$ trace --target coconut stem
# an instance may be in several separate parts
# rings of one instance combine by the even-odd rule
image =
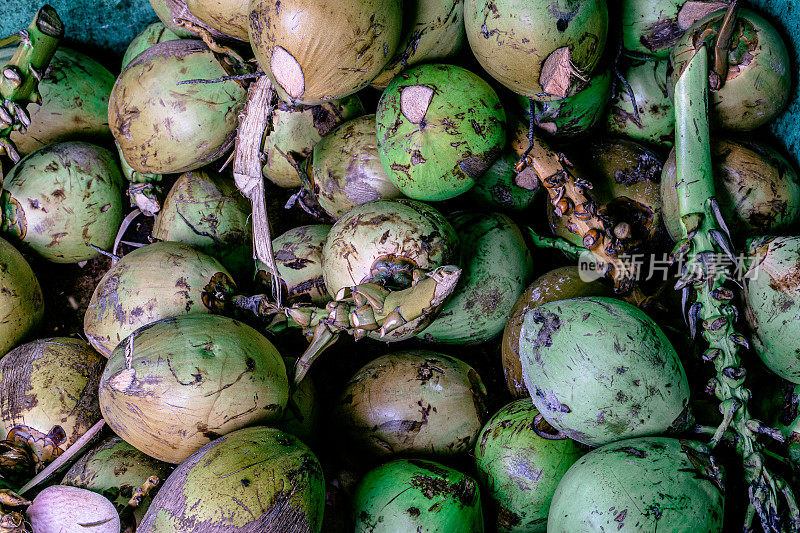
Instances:
[[[745,520],[745,530],[757,513],[764,531],[780,531],[778,504],[779,496],[783,494],[789,517],[789,529],[796,532],[800,526],[800,517],[790,488],[766,466],[762,443],[757,439],[759,432],[755,430],[761,424],[751,418],[748,408],[751,392],[744,387],[745,373],[738,351],[741,346],[748,346],[745,338],[734,330],[737,311],[732,304],[733,292],[723,286],[731,278],[728,264],[719,265],[716,258],[723,254],[733,259],[733,249],[716,203],[711,159],[708,114],[709,79],[708,70],[708,51],[702,43],[676,84],[675,95],[677,185],[683,234],[673,253],[674,258],[683,262],[681,278],[675,288],[694,288],[697,302],[691,306],[690,323],[702,325],[704,338],[709,345],[702,358],[715,364],[716,376],[712,384],[714,393],[720,401],[720,410],[726,417],[710,442],[712,447],[718,443],[726,428],[736,435],[736,447],[744,462],[745,480],[749,486],[750,504]]]

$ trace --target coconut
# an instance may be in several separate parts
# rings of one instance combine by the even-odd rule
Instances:
[[[119,533],[121,529],[120,518],[113,504],[106,498],[101,495],[91,491],[70,486],[56,485],[47,488],[37,495],[27,512],[28,519],[33,533],[60,533],[78,531],[89,533]]]
[[[39,255],[50,261],[61,263],[80,262],[96,257],[100,253],[91,246],[110,251],[122,218],[122,192],[123,180],[115,157],[110,151],[88,143],[73,141],[48,145],[28,155],[12,168],[4,183],[0,204],[3,215],[2,230],[17,238]]]
[[[123,69],[136,57],[141,53],[154,45],[164,41],[172,40],[176,40],[180,38],[177,34],[168,28],[160,20],[149,25],[131,41],[123,56],[121,64],[121,69]],[[107,109],[106,111],[106,119],[107,117]]]
[[[399,198],[403,195],[387,176],[379,158],[376,134],[375,114],[359,117],[342,124],[323,138],[314,148],[311,165],[307,166],[308,187],[323,210],[336,220],[355,206],[372,200]]]
[[[173,32],[181,38],[197,38],[196,34],[176,24],[175,20],[186,20],[209,32],[214,39],[229,39],[229,36],[205,24],[190,12],[187,5],[187,0],[149,0],[152,7],[159,19],[169,30]]]
[[[325,242],[322,252],[322,267],[326,288],[331,296],[335,296],[340,289],[368,282],[382,282],[392,287],[405,288],[411,285],[412,273],[415,268],[431,270],[439,266],[453,264],[457,256],[458,239],[454,229],[442,214],[427,204],[410,200],[401,199],[397,200],[379,200],[362,204],[354,208],[334,224]]]
[[[248,31],[251,45],[258,63],[274,84],[282,100],[293,103],[315,104],[353,94],[364,87],[379,74],[393,56],[397,47],[402,27],[402,2],[398,0],[345,0],[335,3],[323,3],[313,0],[251,0],[248,21]]]
[[[522,211],[532,205],[537,195],[538,189],[531,190],[518,186],[515,181],[517,175],[515,168],[520,156],[511,150],[506,150],[484,174],[476,180],[475,185],[463,195],[463,199],[471,205],[481,206],[486,209],[508,211]]]
[[[185,173],[178,178],[164,200],[153,227],[152,234],[153,238],[164,241],[183,242],[217,259],[238,279],[252,274],[253,267],[252,250],[252,231],[249,219],[252,209],[250,202],[240,193],[232,179],[209,170],[199,170]]]
[[[361,461],[365,458],[388,457],[396,454],[451,456],[470,451],[486,418],[486,388],[475,370],[461,360],[439,353],[426,350],[410,350],[389,354],[375,359],[360,369],[348,382],[335,407],[334,417],[343,436],[341,444],[346,454]]]
[[[22,340],[26,338],[41,322],[44,312],[44,303],[42,291],[39,282],[27,261],[10,243],[0,237],[0,357]]]
[[[246,96],[246,91],[234,80],[207,84],[198,83],[178,84],[183,81],[220,78],[227,75],[218,60],[202,41],[190,39],[163,41],[154,45],[133,59],[118,77],[110,96],[108,120],[112,133],[119,144],[125,159],[134,170],[145,173],[175,173],[193,170],[212,162],[226,153],[234,143],[238,121]]]
[[[108,356],[121,340],[140,327],[164,318],[179,315],[210,312],[203,302],[203,290],[215,275],[229,281],[231,285],[229,272],[215,259],[183,243],[161,242],[142,247],[125,256],[108,270],[95,289],[84,317],[84,333],[89,341],[101,354]]]
[[[24,482],[68,449],[101,418],[97,390],[104,361],[86,342],[78,339],[60,337],[34,341],[17,347],[0,359],[0,437],[22,446],[32,454],[31,461],[18,471],[20,480],[7,475],[8,463],[3,463],[3,477],[8,480]]]
[[[608,9],[605,0],[591,0],[554,4],[549,0],[466,0],[464,6],[465,28],[471,49],[479,63],[491,76],[516,93],[542,101],[564,98],[580,90],[598,63],[604,51],[608,29]]]
[[[191,14],[207,26],[236,39],[244,41],[248,41],[247,23],[249,0],[186,0],[186,5]]]
[[[208,442],[239,428],[278,419],[286,405],[288,394],[288,383],[285,366],[276,348],[264,337],[251,327],[227,317],[204,314],[166,318],[137,330],[118,346],[110,356],[99,385],[99,401],[103,416],[110,427],[127,442],[146,454],[159,460],[177,464]]]
[[[494,90],[481,78],[461,67],[439,64],[424,64],[410,69],[395,77],[382,94],[377,111],[377,134],[381,163],[392,182],[408,197],[421,200],[436,201],[452,198],[469,190],[475,182],[498,158],[505,144],[505,112]]]
[[[114,75],[95,60],[83,53],[60,46],[51,60],[42,80],[37,86],[41,97],[41,104],[28,104],[31,123],[24,134],[18,131],[11,131],[10,138],[20,154],[24,155],[51,143],[72,140],[99,142],[112,138],[107,122],[108,101],[114,82]],[[8,64],[16,48],[0,48],[0,65]]]
[[[462,212],[450,217],[461,243],[461,260],[462,274],[453,295],[447,300],[434,321],[417,335],[427,341],[452,344],[474,344],[486,342],[500,334],[506,323],[512,307],[532,278],[533,260],[520,229],[508,216],[497,213]]]
[[[302,533],[320,533],[322,526],[322,517],[325,501],[325,486],[321,465],[309,448],[293,436],[272,428],[253,427],[235,431],[204,446],[182,463],[170,476],[154,499],[149,511],[138,529],[137,533],[170,533],[178,530],[187,533],[203,533],[219,531]]]

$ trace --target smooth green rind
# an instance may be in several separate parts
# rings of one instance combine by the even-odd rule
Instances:
[[[198,251],[184,243],[160,242],[142,247],[126,255],[108,270],[96,287],[84,316],[84,334],[93,347],[105,356],[109,356],[119,342],[140,327],[164,318],[187,314],[208,313],[209,309],[203,303],[203,292],[205,287],[217,273],[230,279],[230,273],[214,258]]]
[[[2,211],[2,230],[20,241],[40,256],[50,261],[60,263],[71,263],[92,259],[100,253],[89,245],[105,250],[111,249],[122,218],[122,192],[123,180],[115,157],[109,150],[88,143],[73,141],[48,145],[28,155],[12,168],[4,183],[0,204]]]
[[[208,442],[242,427],[278,419],[287,403],[288,383],[285,365],[278,351],[265,337],[249,326],[229,318],[217,315],[202,314],[167,318],[140,328],[118,346],[110,356],[99,385],[99,404],[106,422],[118,435],[144,453],[162,461],[178,464]]]
[[[42,292],[39,282],[30,266],[23,256],[7,241],[0,237],[0,358],[12,348],[31,334],[40,323],[44,314],[44,301]]]
[[[290,105],[282,102],[275,106],[271,120],[271,128],[264,138],[263,143],[264,165],[262,171],[263,175],[279,187],[290,188],[302,186],[302,180],[293,162],[299,164],[311,155],[315,145],[341,123],[363,114],[365,110],[358,95],[352,95],[347,97],[312,106],[300,105]]]
[[[96,447],[81,456],[78,460],[66,473],[60,484],[91,490],[103,495],[113,503],[119,513],[126,506],[136,490],[140,488],[151,476],[157,476],[161,484],[172,471],[172,466],[147,456],[117,436],[106,439]],[[147,510],[155,493],[155,490],[142,499],[135,511],[135,518],[139,523]]]
[[[182,463],[170,476],[154,499],[149,511],[137,529],[138,533],[172,533],[178,531],[185,533],[240,532],[320,533],[325,497],[325,485],[321,466],[311,450],[295,437],[272,428],[253,427],[236,431],[207,444]]]
[[[586,87],[575,94],[558,100],[552,100],[538,103],[536,121],[537,126],[558,139],[567,139],[583,135],[596,125],[603,116],[610,100],[612,75],[608,69],[593,76]],[[518,99],[524,110],[529,112],[528,99],[520,96]]]
[[[514,181],[516,176],[514,168],[519,159],[519,155],[512,151],[505,151],[476,181],[475,185],[463,196],[464,200],[487,209],[496,209],[506,211],[521,211],[529,207],[534,201],[538,194],[539,189],[531,190],[517,186]]]
[[[238,279],[244,279],[253,272],[252,243],[252,230],[249,220],[252,208],[250,203],[237,189],[233,179],[210,170],[187,172],[178,178],[164,200],[152,230],[153,238],[164,241],[183,242],[217,259]]]
[[[486,389],[480,377],[473,368],[458,359],[436,352],[425,350],[410,350],[389,354],[375,359],[360,369],[346,385],[336,404],[334,417],[342,434],[343,451],[361,462],[364,458],[388,457],[399,454],[450,457],[471,451],[487,415],[485,411]]]
[[[744,279],[745,288],[746,316],[753,331],[753,348],[767,367],[781,377],[796,384],[800,383],[800,330],[797,326],[800,322],[800,237],[761,237],[750,240],[747,263],[747,274]]]
[[[506,116],[498,97],[492,88],[478,76],[460,67],[440,64],[428,64],[414,67],[396,76],[383,92],[377,108],[377,136],[381,163],[392,182],[408,197],[419,200],[436,201],[452,198],[469,190],[475,182],[498,158],[506,140]]]
[[[572,466],[560,482],[550,508],[547,531],[551,533],[576,533],[600,531],[631,532],[654,531],[713,533],[722,532],[725,500],[720,472],[712,466],[706,447],[698,442],[660,437],[648,437],[621,441],[604,446],[585,455]]]
[[[494,509],[497,532],[502,533],[533,533],[546,531],[548,514],[551,500],[561,479],[567,471],[585,452],[575,441],[555,433],[545,422],[544,427],[537,425],[536,417],[539,413],[527,397],[508,404],[489,420],[479,436],[475,448],[475,456],[478,478],[484,490],[483,495],[490,500]]]
[[[666,147],[674,144],[675,115],[672,101],[669,96],[667,88],[667,80],[668,60],[637,62],[631,65],[623,74],[634,94],[639,114],[639,123],[636,122],[633,106],[625,87],[619,87],[616,99],[612,101],[606,121],[608,130],[613,133],[623,135],[635,140],[647,142]]]
[[[689,393],[687,377],[675,351],[664,334],[650,318],[633,305],[612,298],[592,297],[548,302],[525,313],[519,342],[524,381],[535,405],[549,423],[576,441],[596,446],[626,438],[663,433],[685,416]]]
[[[512,307],[532,278],[533,258],[521,232],[514,222],[507,216],[497,213],[462,212],[450,217],[461,243],[461,258],[459,263],[463,271],[454,293],[446,302],[432,323],[416,336],[426,341],[449,344],[479,344],[493,339],[503,330]]]
[[[393,461],[370,471],[358,485],[354,499],[355,533],[447,533],[460,531],[474,533],[483,533],[484,525],[478,484],[470,477],[432,461],[417,459]]]
[[[121,63],[121,69],[124,69],[134,58],[147,49],[163,41],[180,39],[180,37],[159,21],[149,25],[131,41],[124,53]]]

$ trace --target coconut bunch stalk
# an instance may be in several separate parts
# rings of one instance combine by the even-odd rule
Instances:
[[[732,302],[735,293],[726,286],[733,276],[728,264],[714,265],[715,257],[728,256],[735,265],[735,254],[716,196],[711,159],[709,124],[709,67],[711,51],[701,39],[675,87],[677,185],[683,233],[673,252],[674,260],[682,262],[681,278],[675,288],[682,290],[685,304],[693,291],[697,300],[687,310],[692,336],[700,329],[708,347],[703,354],[703,359],[712,363],[716,373],[709,386],[719,400],[723,420],[710,441],[712,450],[727,431],[735,434],[736,450],[742,459],[750,499],[746,513],[744,529],[749,531],[757,514],[764,531],[797,530],[800,526],[800,512],[789,484],[769,468],[762,435],[781,439],[779,431],[766,427],[751,416],[748,404],[752,393],[743,385],[747,373],[738,351],[749,343],[736,329],[737,310]],[[735,0],[729,7],[716,44],[725,46],[736,16]],[[718,74],[718,62],[713,73]]]

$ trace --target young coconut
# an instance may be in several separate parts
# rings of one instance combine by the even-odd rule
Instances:
[[[439,64],[426,64],[414,67],[396,76],[383,92],[377,108],[377,136],[381,163],[388,176],[404,195],[414,199],[430,201],[445,200],[466,192],[500,155],[506,140],[506,115],[495,91],[480,77],[458,66]]]
[[[428,342],[452,344],[479,344],[493,339],[503,330],[512,307],[532,278],[533,259],[521,232],[515,223],[505,215],[494,213],[461,212],[450,217],[460,241],[462,275],[453,295],[447,300],[435,319],[418,336]]]
[[[159,21],[149,25],[131,41],[122,58],[121,67],[122,71],[136,57],[141,53],[154,45],[164,41],[172,40],[176,40],[180,38],[178,35]]]
[[[273,241],[274,256],[285,300],[288,304],[309,303],[323,307],[330,299],[323,277],[322,262],[322,253],[323,245],[330,231],[331,225],[316,225],[302,226],[292,229],[277,237]],[[271,284],[270,267],[258,261],[258,276],[267,285]]]
[[[119,533],[121,529],[120,518],[113,504],[105,497],[95,492],[75,487],[61,485],[49,486],[38,494],[26,512],[32,533],[60,533],[78,531],[89,533]]]
[[[714,462],[706,446],[698,442],[660,437],[647,437],[626,440],[606,445],[583,456],[567,472],[559,484],[552,501],[548,518],[547,530],[560,533],[574,533],[594,531],[681,531],[690,530],[697,533],[712,533],[722,531],[725,501],[723,474]]]
[[[372,80],[371,86],[381,89],[385,88],[396,74],[421,62],[436,62],[453,56],[459,52],[465,41],[465,32],[463,18],[464,0],[416,0],[412,3],[404,2],[403,8],[404,16],[403,27],[404,31],[396,54],[376,78]]]
[[[40,323],[44,314],[44,301],[42,292],[39,282],[30,266],[23,256],[8,242],[0,237],[0,358],[4,355],[13,347],[30,335]]]
[[[0,477],[7,482],[20,485],[31,478],[70,447],[101,418],[97,390],[104,363],[103,358],[84,341],[71,338],[51,338],[31,342],[17,347],[0,359],[0,435],[4,440],[1,447]]]
[[[119,345],[110,356],[99,385],[100,408],[107,423],[117,434],[141,451],[159,460],[177,464],[209,441],[241,427],[278,419],[286,405],[288,394],[288,383],[286,369],[278,351],[266,338],[249,326],[229,318],[216,315],[202,314],[167,318],[138,329]]]
[[[380,282],[391,288],[405,288],[410,286],[414,268],[430,270],[443,265],[453,264],[458,250],[458,238],[452,226],[442,214],[427,204],[405,199],[379,200],[359,205],[351,210],[334,224],[325,242],[322,252],[322,265],[325,284],[330,295],[335,297],[340,290],[369,282]]]
[[[566,266],[554,269],[537,278],[522,294],[511,309],[503,334],[501,344],[503,370],[507,387],[512,396],[516,398],[526,398],[530,395],[523,380],[520,354],[520,334],[526,313],[542,304],[552,301],[591,296],[613,296],[612,288],[597,280],[587,282],[583,280],[577,266]]]
[[[18,131],[11,132],[9,137],[14,143],[20,154],[24,155],[51,143],[72,140],[103,142],[112,137],[108,125],[108,101],[114,82],[114,75],[98,62],[83,53],[60,46],[52,58],[43,78],[37,86],[42,102],[29,104],[27,110],[30,115],[30,124],[24,134]],[[0,65],[6,65],[15,52],[15,48],[2,48],[0,52]]]
[[[215,259],[183,243],[161,242],[142,247],[128,254],[110,268],[95,288],[84,317],[84,333],[91,344],[102,354],[108,357],[120,341],[140,327],[164,318],[179,315],[210,312],[203,302],[204,289],[212,279],[222,278],[226,285],[232,285],[229,272]]]
[[[72,263],[92,259],[100,253],[95,248],[110,250],[122,219],[122,177],[114,155],[106,149],[87,143],[73,141],[48,145],[28,155],[15,165],[4,181],[0,204],[3,231],[19,240],[43,258],[57,263]]]
[[[164,200],[153,227],[152,238],[164,241],[182,242],[191,245],[198,250],[218,259],[237,279],[244,279],[253,272],[252,246],[252,230],[249,221],[251,214],[251,204],[237,189],[233,179],[210,170],[198,170],[185,173],[178,178]]]
[[[186,0],[186,5],[190,13],[207,26],[235,39],[248,42],[247,18],[249,13],[249,0]]]
[[[506,150],[484,174],[476,180],[475,185],[461,197],[469,205],[479,205],[491,210],[510,211],[518,212],[526,209],[532,205],[537,195],[539,188],[531,189],[524,188],[517,185],[515,167],[520,158],[514,151]]]
[[[420,455],[453,456],[470,451],[487,416],[485,405],[486,389],[475,369],[457,359],[440,353],[424,350],[414,350],[393,353],[377,358],[360,369],[348,382],[335,407],[334,417],[344,437],[342,441],[343,451],[353,458],[359,460],[397,455]]]
[[[494,511],[493,519],[498,533],[544,533],[547,529],[547,520],[550,504],[559,482],[567,471],[584,453],[580,445],[551,427],[527,398],[518,400],[507,405],[495,414],[483,428],[476,443],[474,452],[478,477],[484,491],[484,496],[490,500]]]
[[[126,507],[137,489],[141,488],[153,475],[162,483],[173,470],[173,466],[157,460],[141,452],[117,436],[107,439],[97,446],[80,457],[64,476],[60,484],[90,490],[106,497],[113,503],[117,511],[121,513]],[[147,510],[155,493],[155,489],[143,497],[134,511],[134,520],[138,525]]]
[[[301,187],[302,182],[297,166],[312,154],[314,146],[337,126],[345,121],[364,113],[364,107],[358,95],[351,95],[339,100],[332,100],[315,106],[295,105],[279,102],[274,108],[271,120],[271,127],[265,136],[263,142],[263,154],[264,160],[263,175],[276,185],[286,188]]]
[[[585,86],[585,80],[592,74],[604,51],[608,29],[608,9],[605,0],[585,0],[578,2],[562,2],[554,4],[549,0],[466,0],[464,8],[466,34],[473,53],[480,64],[491,76],[516,93],[539,101],[556,100],[574,94]]]
[[[583,297],[545,303],[527,312],[524,317],[519,344],[524,380],[535,406],[552,426],[578,442],[596,446],[622,439],[662,433],[670,429],[682,430],[691,416],[687,409],[689,401],[689,386],[685,372],[674,349],[658,326],[638,308],[625,302],[603,297]]]
[[[421,459],[404,459],[387,463],[372,470],[359,483],[354,497],[353,512],[356,533],[425,533],[462,531],[473,533],[483,533],[484,525],[479,486],[474,479],[458,471],[435,462]]]
[[[236,81],[230,80],[217,83],[199,83],[179,84],[183,81],[218,78],[228,75],[215,56],[201,40],[182,39],[161,42],[151,47],[131,61],[118,77],[110,96],[108,121],[112,132],[122,151],[124,158],[135,171],[146,173],[177,173],[197,169],[223,156],[233,146],[240,113],[247,93]]]
[[[142,533],[170,533],[178,530],[187,533],[203,533],[217,531],[304,533],[319,533],[322,528],[322,518],[325,501],[325,486],[321,464],[309,448],[292,435],[268,427],[252,427],[232,432],[203,446],[175,469],[154,499],[137,532]]]
[[[729,130],[749,131],[769,123],[781,113],[789,101],[792,69],[786,45],[775,27],[755,12],[742,8],[737,11],[729,43],[723,43],[724,50],[716,60],[711,75],[718,81],[712,81],[709,103],[709,119],[718,126]],[[675,85],[696,53],[696,48],[704,42],[713,50],[727,10],[722,9],[698,21],[675,45],[671,52],[670,59],[671,70],[669,90],[674,92]],[[725,80],[720,89],[720,78]]]
[[[402,197],[402,193],[389,179],[380,161],[376,133],[375,114],[360,116],[342,124],[323,138],[314,148],[311,164],[306,166],[307,187],[314,196],[322,209],[336,220],[356,206],[369,201]]]
[[[792,165],[774,149],[762,143],[742,140],[721,139],[717,137],[710,142],[716,195],[719,208],[734,241],[739,242],[754,234],[771,234],[786,230],[796,223],[800,215],[800,180]],[[675,151],[673,150],[663,168],[661,179],[661,193],[665,225],[673,241],[682,238],[682,223],[680,217]]]
[[[258,63],[273,83],[282,100],[293,103],[315,104],[353,94],[364,87],[381,72],[395,53],[402,28],[402,2],[398,0],[346,0],[336,3],[321,3],[314,0],[251,0],[248,21],[249,40]]]

